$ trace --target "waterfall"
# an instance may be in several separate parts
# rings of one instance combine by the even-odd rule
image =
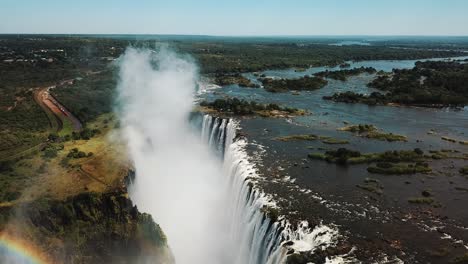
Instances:
[[[119,60],[120,65],[118,90],[119,96],[119,115],[121,123],[121,134],[127,143],[128,151],[136,171],[135,181],[129,177],[129,194],[140,210],[150,213],[167,234],[169,244],[177,262],[181,264],[215,264],[219,263],[234,264],[282,264],[289,253],[305,251],[309,252],[318,247],[333,243],[333,234],[320,226],[311,228],[305,223],[298,227],[292,225],[282,216],[269,218],[277,207],[272,198],[264,193],[255,185],[256,179],[261,179],[246,152],[247,141],[236,134],[239,125],[236,120],[207,116],[203,116],[201,131],[202,141],[186,118],[192,118],[194,84],[197,79],[197,69],[191,61],[168,50],[156,52],[129,48]],[[200,124],[198,119],[193,123]]]
[[[249,160],[245,148],[247,144],[246,139],[237,139],[236,134],[239,124],[233,119],[214,118],[205,114],[202,124],[202,136],[204,141],[209,143],[214,150],[222,152],[224,156],[223,165],[223,174],[227,196],[226,207],[227,216],[230,221],[229,231],[233,245],[234,264],[278,264],[286,262],[287,254],[294,252],[312,251],[316,248],[335,245],[339,233],[336,229],[323,225],[310,228],[307,222],[303,221],[296,228],[283,218],[275,222],[267,217],[264,209],[269,207],[276,208],[273,199],[255,187],[254,181],[258,176],[255,166]]]

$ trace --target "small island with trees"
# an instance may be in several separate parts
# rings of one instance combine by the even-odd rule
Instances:
[[[315,76],[325,78],[335,79],[334,80],[346,81],[348,77],[353,76],[359,75],[365,73],[369,74],[373,74],[377,72],[376,68],[370,67],[365,67],[364,66],[357,68],[340,70],[336,71],[330,71],[328,70],[316,73]]]
[[[428,107],[464,106],[468,104],[468,64],[450,61],[427,61],[425,62],[417,62],[414,68],[410,69],[394,69],[391,73],[379,76],[367,85],[371,87],[382,91],[386,93],[375,92],[367,95],[352,92],[336,93],[331,96],[322,97],[326,100],[332,100],[336,102],[355,103],[362,103],[370,105],[383,104],[391,104],[408,105]]]
[[[303,110],[279,105],[274,103],[264,104],[258,103],[254,101],[241,100],[237,98],[228,98],[226,99],[217,99],[212,102],[204,101],[200,102],[200,111],[205,112],[215,112],[225,114],[238,115],[240,116],[257,115],[265,117],[280,117],[293,116],[304,115],[308,113]]]
[[[316,90],[322,88],[329,82],[321,77],[311,77],[307,75],[303,77],[296,79],[283,79],[261,78],[260,81],[262,82],[265,89],[270,92],[284,92],[291,91],[312,90]]]
[[[249,79],[245,77],[238,73],[233,73],[235,74],[216,74],[214,78],[214,83],[221,86],[232,85],[236,84],[243,87],[253,88],[257,88],[261,87],[257,84],[252,83]]]

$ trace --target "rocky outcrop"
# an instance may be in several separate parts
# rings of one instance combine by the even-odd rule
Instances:
[[[149,214],[139,212],[128,197],[125,191],[118,191],[109,193],[83,193],[62,201],[42,199],[8,208],[3,207],[0,214],[9,216],[8,220],[1,225],[3,231],[33,242],[38,246],[57,263],[173,263],[173,259],[167,246],[165,235]]]

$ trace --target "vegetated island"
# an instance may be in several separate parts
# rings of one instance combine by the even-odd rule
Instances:
[[[372,153],[362,154],[358,151],[351,150],[344,148],[338,148],[340,149],[327,151],[324,153],[311,153],[307,156],[312,159],[324,160],[328,162],[344,165],[371,163],[375,162],[376,164],[368,167],[367,169],[370,173],[385,174],[403,174],[426,173],[433,171],[425,161],[426,157],[425,158],[424,153],[421,149],[393,151],[388,151],[381,153]]]
[[[374,92],[369,95],[359,94],[354,92],[336,93],[331,96],[324,96],[323,99],[337,102],[354,103],[362,103],[370,105],[382,104],[393,104],[432,107],[463,106],[468,104],[468,72],[468,64],[464,64],[456,62],[436,61],[428,61],[424,62],[417,62],[414,68],[410,69],[395,69],[389,74],[381,75],[368,84],[369,87],[376,88],[387,93]]]
[[[243,87],[255,88],[259,88],[261,86],[260,85],[252,83],[249,79],[245,77],[238,73],[233,73],[235,74],[216,74],[214,78],[214,83],[221,86],[230,85],[236,84]]]
[[[264,104],[258,103],[254,101],[241,100],[237,98],[229,98],[225,99],[217,99],[212,102],[204,101],[200,102],[200,112],[215,112],[223,114],[227,114],[244,116],[251,115],[258,115],[264,117],[281,117],[292,116],[305,115],[308,113],[304,110],[282,106],[274,103]]]
[[[387,133],[380,130],[375,126],[374,125],[366,124],[361,124],[357,125],[352,125],[344,127],[337,129],[340,131],[344,131],[351,132],[358,136],[384,141],[394,142],[395,141],[402,141],[406,142],[407,141],[407,137],[405,136],[391,133]]]
[[[363,67],[357,68],[340,70],[334,71],[330,71],[328,70],[316,73],[315,76],[325,78],[335,79],[334,80],[346,81],[348,77],[353,76],[359,75],[365,73],[369,74],[373,74],[377,72],[376,68],[371,67],[367,67],[361,66]]]
[[[327,136],[320,136],[312,134],[300,134],[296,135],[291,135],[279,137],[274,138],[274,140],[286,142],[293,141],[311,141],[320,140],[322,143],[327,144],[348,144],[349,142],[348,140],[338,139]]]
[[[296,79],[282,79],[262,78],[260,79],[266,91],[273,92],[285,92],[289,91],[316,90],[322,88],[329,82],[321,77],[311,77],[307,75],[303,77]]]

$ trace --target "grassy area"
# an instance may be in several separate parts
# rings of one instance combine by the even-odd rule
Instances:
[[[339,139],[328,137],[321,137],[321,141],[325,144],[333,144],[331,145],[338,144],[347,144],[350,142],[347,140]]]
[[[377,162],[420,162],[424,161],[424,157],[423,153],[420,149],[410,150],[391,151],[387,151],[382,153],[367,153],[363,154],[358,151],[355,151],[344,148],[340,148],[337,150],[331,150],[324,153],[312,153],[308,155],[309,158],[314,159],[321,159],[331,163],[346,164],[355,164]]]
[[[408,199],[408,202],[414,204],[433,204],[435,202],[434,198],[430,197],[413,197]]]
[[[367,124],[361,124],[357,125],[352,125],[344,127],[337,129],[340,131],[344,131],[351,132],[358,136],[384,141],[394,142],[395,141],[407,141],[407,137],[401,135],[390,133],[383,132],[373,125]]]
[[[379,180],[370,178],[366,178],[363,184],[359,184],[355,186],[366,191],[380,195],[383,194],[383,190],[384,188],[382,184],[381,184]]]
[[[468,160],[468,153],[463,153],[457,150],[443,149],[439,150],[429,150],[429,154],[425,154],[425,158],[437,160],[444,159],[453,159]]]
[[[60,199],[86,191],[102,192],[119,187],[127,173],[130,166],[124,150],[124,144],[118,141],[110,142],[108,138],[116,121],[109,113],[101,116],[87,125],[91,129],[96,129],[100,132],[88,140],[83,139],[60,141],[64,138],[49,142],[43,150],[32,153],[17,161],[10,161],[0,166],[0,202],[9,202],[17,200],[26,201],[33,200],[43,196]],[[76,158],[67,156],[75,148],[84,153],[84,157]]]
[[[425,158],[424,153],[419,149],[412,150],[390,151],[379,153],[370,153],[362,154],[358,151],[349,150],[345,148],[340,148],[336,150],[329,150],[324,153],[312,153],[308,154],[309,159],[322,160],[332,163],[347,165],[367,163],[377,163],[367,168],[370,173],[385,174],[403,174],[426,173],[433,171],[428,164],[424,162]]]
[[[369,166],[367,169],[368,172],[378,174],[396,175],[403,174],[427,173],[432,172],[432,170],[427,163],[378,163],[374,166]]]
[[[314,141],[320,138],[319,137],[319,136],[312,134],[303,134],[301,135],[293,135],[278,137],[274,138],[274,140],[282,141],[286,142],[291,141]]]
[[[326,136],[320,136],[312,134],[299,134],[297,135],[293,135],[278,137],[274,138],[274,140],[282,141],[286,142],[291,141],[311,141],[320,140],[322,143],[327,144],[346,144],[350,143],[346,140],[338,139]]]
[[[74,130],[73,122],[69,119],[65,117],[63,117],[62,119],[61,117],[62,127],[62,128],[58,133],[59,136],[71,135]]]
[[[449,142],[455,143],[459,142],[457,143],[464,145],[468,145],[468,141],[467,140],[463,140],[451,138],[446,136],[442,136],[441,139]]]

